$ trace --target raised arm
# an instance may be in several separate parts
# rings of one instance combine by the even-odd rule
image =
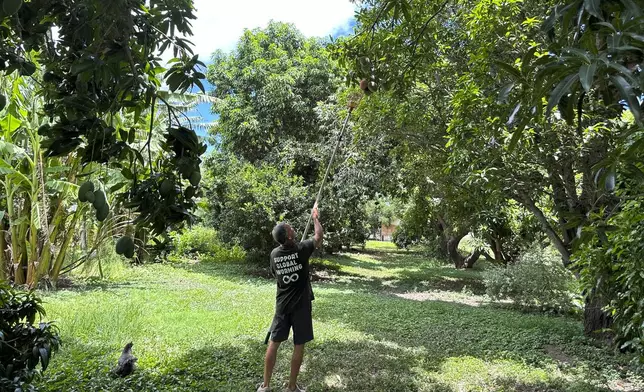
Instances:
[[[316,204],[313,209],[312,214],[314,225],[314,238],[313,236],[314,243],[316,248],[318,248],[322,245],[323,235],[323,229],[319,221],[319,214],[318,209]]]

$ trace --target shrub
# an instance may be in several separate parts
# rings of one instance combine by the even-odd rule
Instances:
[[[411,246],[416,244],[420,242],[420,237],[412,230],[410,230],[404,223],[395,229],[393,234],[392,239],[398,248],[405,249]]]
[[[510,264],[506,267],[492,267],[484,272],[484,281],[488,295],[495,301],[511,299],[515,304],[524,309],[538,309],[543,311],[568,312],[575,310],[577,301],[574,294],[576,283],[573,274],[562,266],[560,256],[551,248],[542,249],[539,245],[534,245],[523,253],[516,264]]]
[[[611,315],[613,324],[610,328],[615,335],[614,341],[619,349],[637,352],[640,363],[644,365],[644,213],[641,200],[631,200],[623,203],[621,210],[605,222],[600,217],[593,225],[584,229],[582,238],[590,237],[587,241],[574,255],[574,260],[580,271],[581,283],[586,292],[591,293],[602,300],[606,306],[605,310]]]
[[[242,261],[245,257],[245,251],[238,246],[228,247],[223,244],[219,238],[217,231],[215,229],[201,226],[197,226],[174,236],[175,246],[174,254],[177,256],[191,256],[196,255],[200,256],[201,261],[209,262]]]
[[[0,284],[0,391],[14,391],[18,392],[35,390],[30,384],[39,372],[37,368],[40,363],[43,372],[47,369],[52,354],[58,350],[60,343],[57,328],[50,323],[44,323],[34,324],[37,316],[41,317],[45,315],[40,299],[36,297],[34,293],[27,293],[15,290],[5,285]]]
[[[207,195],[208,203],[206,221],[218,230],[221,239],[224,243],[238,245],[250,253],[258,252],[268,255],[275,245],[271,232],[276,223],[280,221],[287,221],[295,228],[303,227],[307,217],[306,212],[311,205],[306,200],[306,192],[301,179],[291,175],[290,168],[279,168],[265,164],[258,166],[243,162],[234,157],[220,154],[213,154],[207,162],[208,184]]]

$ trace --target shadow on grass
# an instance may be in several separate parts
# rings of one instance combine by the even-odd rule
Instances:
[[[559,392],[563,391],[570,392],[611,392],[613,391],[609,388],[598,387],[585,382],[573,382],[558,380],[547,383],[526,383],[514,379],[504,378],[495,380],[499,390],[517,392]]]
[[[453,271],[449,269],[418,266],[413,269],[398,269],[389,276],[382,277],[344,271],[341,267],[349,265],[365,269],[376,269],[385,270],[388,268],[381,268],[366,267],[371,264],[347,257],[340,259],[336,258],[322,262],[315,260],[312,265],[313,278],[315,282],[315,276],[321,273],[327,279],[319,279],[330,282],[322,286],[331,285],[341,288],[367,292],[375,292],[385,294],[393,294],[419,290],[434,291],[440,291],[460,293],[466,290],[477,295],[484,295],[485,287],[482,281],[475,276],[471,276],[461,271]]]
[[[459,293],[466,291],[479,295],[485,294],[484,284],[474,275],[469,275],[460,271],[453,271],[448,268],[440,268],[417,266],[414,270],[400,269],[391,274],[383,277],[350,272],[344,269],[343,266],[354,266],[364,269],[387,269],[376,266],[369,266],[370,263],[347,257],[340,258],[336,256],[331,262],[314,259],[311,265],[312,281],[319,287],[330,287],[349,290],[389,295],[411,291],[441,291]],[[188,271],[222,278],[239,283],[247,282],[250,277],[260,279],[268,283],[272,283],[274,279],[268,267],[249,263],[203,263],[187,264],[181,263],[172,266]]]
[[[145,364],[139,365],[135,373],[125,378],[116,378],[109,373],[119,354],[77,344],[67,346],[64,356],[55,357],[52,366],[38,385],[40,392],[65,391],[124,391],[133,390],[145,392],[160,391],[194,392],[227,391],[254,391],[262,376],[265,345],[258,341],[245,340],[228,345],[196,348],[182,353],[178,356],[154,365]],[[304,365],[299,381],[314,391],[377,392],[412,392],[422,390],[446,392],[457,391],[425,375],[420,376],[415,368],[423,365],[423,358],[409,351],[370,342],[348,342],[328,341],[323,344],[310,344],[307,348]],[[293,345],[285,342],[279,350],[272,386],[279,391],[287,382],[290,369],[289,362]]]
[[[98,278],[92,278],[90,279],[80,279],[71,281],[71,283],[59,288],[60,291],[69,291],[83,293],[83,292],[100,291],[107,291],[121,289],[145,289],[148,284],[137,282],[124,282],[126,281],[116,282]]]
[[[419,350],[428,361],[424,368],[439,372],[441,364],[449,358],[474,357],[490,363],[507,360],[534,368],[546,369],[562,365],[543,348],[548,345],[556,345],[572,359],[578,372],[586,372],[584,379],[595,380],[601,378],[600,372],[609,363],[616,367],[627,366],[630,358],[614,354],[606,348],[598,348],[584,342],[580,323],[567,318],[522,314],[518,312],[483,306],[476,307],[450,302],[438,301],[416,302],[394,297],[385,297],[362,293],[339,293],[327,292],[316,300],[314,306],[314,318],[323,322],[346,325],[355,330],[363,332],[377,341],[391,344],[411,350]],[[548,384],[525,390],[544,391],[555,390],[586,391],[601,391],[605,389],[593,389],[590,384],[584,385],[584,389],[572,389],[562,386],[558,389],[552,389]]]
[[[259,375],[262,373],[264,346],[261,342],[248,341],[233,345],[206,347],[187,351],[175,357],[153,363],[146,357],[133,374],[124,378],[114,377],[110,371],[116,363],[119,353],[114,350],[104,350],[76,343],[64,346],[62,355],[53,358],[51,367],[45,374],[38,386],[40,391],[64,391],[68,392],[107,391],[143,391],[147,392],[168,391],[192,392],[197,391],[237,391],[244,390],[253,391]]]
[[[72,344],[65,346],[63,355],[54,357],[51,367],[38,384],[40,392],[67,391],[71,392],[100,391],[125,391],[132,390],[144,392],[170,391],[181,392],[240,391],[252,391],[261,380],[263,361],[266,346],[256,340],[242,340],[231,344],[201,347],[183,351],[179,355],[156,361],[146,358],[133,374],[124,378],[115,378],[109,372],[118,357],[117,352],[79,344]],[[328,340],[322,343],[312,343],[307,346],[304,365],[299,380],[313,391],[362,392],[416,392],[421,391],[452,392],[468,390],[483,390],[470,384],[473,389],[463,389],[465,384],[451,385],[437,378],[447,356],[431,356],[416,348],[402,347],[389,342]],[[585,382],[569,382],[562,380],[533,383],[526,383],[517,377],[494,378],[485,385],[496,391],[545,392],[565,391],[576,392],[606,392],[610,390],[595,387]],[[272,386],[279,391],[287,381],[292,344],[288,341],[280,348]]]

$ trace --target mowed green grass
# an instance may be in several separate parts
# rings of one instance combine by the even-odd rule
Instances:
[[[365,251],[315,260],[314,342],[308,345],[301,380],[312,391],[609,391],[617,385],[640,388],[639,380],[629,372],[629,357],[592,344],[583,337],[581,323],[577,319],[522,313],[490,305],[484,296],[479,271],[459,271],[418,254],[369,245]],[[64,345],[38,386],[43,391],[253,391],[262,374],[265,334],[272,318],[275,288],[263,269],[240,264],[194,264],[117,268],[108,279],[45,295],[48,317],[59,324]],[[137,373],[123,380],[109,376],[124,344],[133,341],[135,355],[140,359]],[[287,380],[291,345],[287,342],[280,351],[274,385],[279,391]]]

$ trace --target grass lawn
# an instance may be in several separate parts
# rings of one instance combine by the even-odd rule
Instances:
[[[459,271],[416,253],[400,251],[385,245],[369,243],[365,251],[315,260],[314,342],[308,346],[301,381],[313,391],[576,391],[642,390],[641,380],[629,373],[628,357],[594,345],[583,337],[579,319],[528,314],[488,304],[478,270]],[[41,391],[252,391],[261,378],[264,349],[263,340],[272,317],[275,288],[263,270],[239,264],[205,264],[196,263],[113,269],[105,281],[88,281],[69,290],[44,294],[49,318],[59,322],[64,345],[38,386]],[[134,353],[139,359],[139,370],[127,379],[113,379],[109,374],[124,344],[134,341]],[[279,354],[274,386],[281,387],[288,377],[288,362],[292,345],[286,344]]]

